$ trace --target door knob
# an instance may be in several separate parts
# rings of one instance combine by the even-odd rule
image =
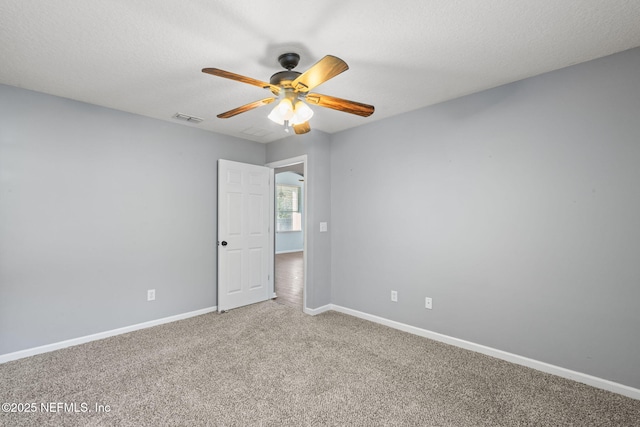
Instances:
[[[228,243],[226,241],[222,241],[221,244],[223,246],[227,246]]]

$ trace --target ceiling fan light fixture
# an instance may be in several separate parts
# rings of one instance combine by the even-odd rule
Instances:
[[[275,123],[280,125],[284,125],[284,119],[280,117],[279,113],[278,115],[277,107],[275,107],[268,116],[269,119]]]
[[[300,100],[298,100],[295,105],[294,114],[290,120],[292,125],[296,125],[301,124],[306,122],[313,117],[314,113],[313,111],[307,104]]]
[[[294,115],[294,111],[292,103],[290,99],[284,97],[273,109],[269,115],[268,118],[276,123],[280,124],[284,124],[284,122],[290,120]]]

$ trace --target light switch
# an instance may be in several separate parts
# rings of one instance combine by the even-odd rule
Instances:
[[[327,232],[328,228],[327,227],[327,222],[320,222],[320,232]]]

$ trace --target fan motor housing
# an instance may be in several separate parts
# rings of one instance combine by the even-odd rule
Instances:
[[[283,71],[276,73],[272,75],[270,80],[270,84],[277,86],[286,87],[291,87],[291,82],[301,75],[301,72],[292,71]]]

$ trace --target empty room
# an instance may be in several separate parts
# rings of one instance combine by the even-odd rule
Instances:
[[[0,7],[0,425],[423,426],[640,426],[640,73],[640,2],[634,0],[410,1],[201,1],[3,0]]]

